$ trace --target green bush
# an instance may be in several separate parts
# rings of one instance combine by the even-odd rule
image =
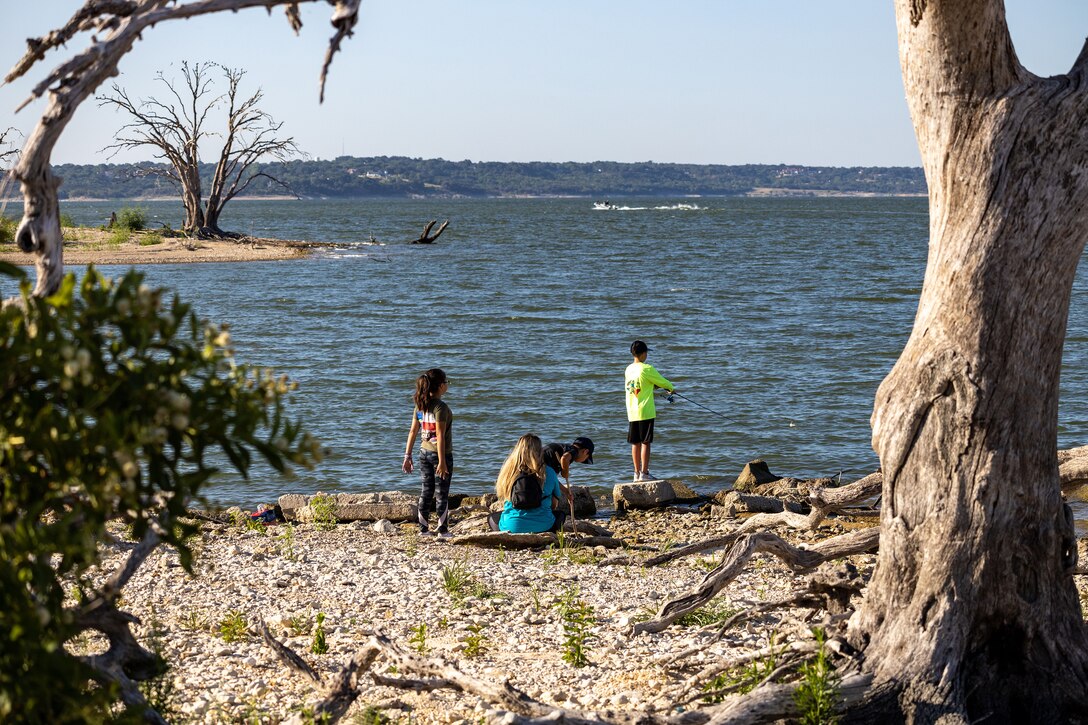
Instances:
[[[145,210],[137,207],[125,207],[118,212],[113,227],[123,229],[130,231],[140,231],[146,229],[147,219],[147,215]]]
[[[0,215],[0,244],[10,244],[14,242],[15,233],[18,226],[18,221]]]
[[[61,213],[59,218],[60,220],[60,224],[62,228],[73,228],[77,226],[73,219],[69,214],[65,213]]]
[[[131,240],[131,232],[124,228],[114,228],[110,233],[106,241],[107,248],[117,248]]]
[[[151,246],[160,244],[163,242],[163,238],[161,234],[157,232],[152,232],[141,237],[138,242],[140,246]]]
[[[108,520],[118,518],[142,539],[157,519],[163,544],[178,549],[182,565],[191,571],[192,551],[186,543],[197,527],[181,518],[224,459],[247,476],[254,453],[282,472],[291,464],[308,465],[320,455],[316,442],[285,417],[283,408],[293,384],[268,372],[234,364],[228,332],[199,320],[188,305],[146,286],[137,271],[111,281],[90,268],[80,283],[69,273],[56,295],[46,299],[33,298],[24,272],[0,262],[0,280],[19,277],[22,303],[0,311],[0,722],[102,722],[141,714],[117,711],[118,687],[65,650],[82,631],[78,621],[80,602],[64,597],[75,588],[94,597],[93,575]]]

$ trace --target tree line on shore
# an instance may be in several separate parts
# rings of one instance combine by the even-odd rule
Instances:
[[[817,167],[786,165],[706,165],[646,162],[638,163],[602,162],[579,163],[454,161],[390,156],[374,157],[342,156],[332,160],[296,160],[266,164],[261,168],[304,198],[322,198],[445,196],[485,197],[526,195],[599,197],[700,195],[715,196],[741,195],[762,188],[783,190],[889,194],[926,194],[926,183],[921,167]],[[65,164],[54,167],[64,181],[59,191],[61,198],[135,198],[177,195],[175,187],[162,177],[146,172],[166,164],[142,163],[138,164]],[[285,187],[268,179],[258,179],[242,196],[285,195]],[[216,166],[208,162],[199,166],[207,188]]]

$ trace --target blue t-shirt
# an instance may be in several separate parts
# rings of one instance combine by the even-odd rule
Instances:
[[[515,533],[536,533],[548,531],[555,525],[555,516],[552,509],[553,497],[561,498],[558,475],[551,467],[545,466],[545,481],[542,487],[542,501],[540,506],[534,509],[524,510],[515,509],[509,501],[505,501],[503,511],[499,520],[499,530]]]

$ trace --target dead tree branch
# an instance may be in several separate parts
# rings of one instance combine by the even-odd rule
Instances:
[[[323,679],[312,668],[309,664],[290,648],[278,641],[269,630],[263,618],[259,618],[257,626],[263,641],[273,650],[274,654],[291,669],[303,675],[314,682],[320,683]]]
[[[434,243],[446,228],[448,226],[449,220],[444,221],[433,235],[430,234],[431,229],[437,222],[437,220],[431,220],[425,227],[419,238],[410,242],[410,244],[429,244]]]

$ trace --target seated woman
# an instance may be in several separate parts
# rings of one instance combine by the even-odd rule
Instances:
[[[502,466],[496,484],[496,493],[503,506],[502,512],[494,512],[489,518],[490,529],[516,533],[534,533],[560,531],[567,512],[553,509],[564,493],[554,470],[544,464],[541,439],[531,433],[521,437]],[[515,491],[515,483],[524,488],[526,479],[518,482],[519,477],[527,476],[540,484],[539,505],[531,508],[515,507],[514,501],[518,500],[524,507],[525,490]]]

